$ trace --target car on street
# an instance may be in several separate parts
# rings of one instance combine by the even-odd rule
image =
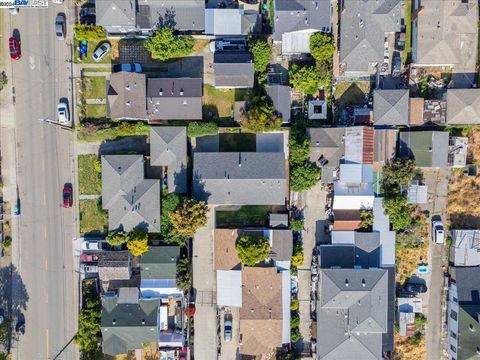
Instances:
[[[224,341],[229,342],[232,340],[232,320],[231,316],[225,315],[224,322]]]
[[[56,16],[55,25],[55,31],[57,39],[61,40],[65,39],[66,25],[66,19],[64,14],[60,13]]]
[[[139,64],[131,63],[133,64],[117,64],[113,66],[113,72],[119,72],[123,71],[126,72],[130,72],[141,73],[142,71],[142,66]]]
[[[19,320],[16,325],[15,329],[16,331],[19,335],[24,335],[25,333],[25,322],[21,320]]]
[[[21,57],[21,50],[20,41],[13,37],[10,37],[9,40],[9,47],[10,55],[11,59],[15,60],[19,60]]]
[[[103,43],[94,51],[93,56],[93,60],[96,62],[100,62],[106,55],[111,50],[111,46],[108,42],[104,42],[106,43]]]
[[[64,208],[68,208],[72,207],[73,203],[73,193],[72,188],[70,184],[65,184],[63,190],[62,194],[63,196],[63,206]]]
[[[70,122],[69,114],[68,105],[67,103],[61,100],[57,106],[57,108],[58,122],[63,125],[68,125]]]
[[[82,253],[80,256],[80,262],[83,263],[96,263],[99,261],[99,257],[98,254],[86,253]]]
[[[436,220],[432,222],[432,239],[434,243],[439,244],[443,244],[444,242],[445,236],[445,232],[443,223],[439,220]]]
[[[15,204],[14,211],[14,215],[19,216],[21,213],[21,209],[20,198],[17,198],[17,200]]]

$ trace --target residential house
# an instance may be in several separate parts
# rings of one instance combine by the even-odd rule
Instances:
[[[251,54],[247,52],[241,52],[237,53],[229,52],[215,52],[213,68],[214,72],[214,86],[218,88],[252,88],[254,83],[254,66]]]
[[[144,160],[142,155],[103,155],[101,159],[102,165],[102,208],[109,211],[109,230],[118,230],[129,231],[137,227],[141,228],[149,232],[160,232],[160,180],[145,179],[144,174]]]
[[[277,228],[281,228],[285,229],[288,228],[289,218],[288,214],[272,213],[269,216],[269,227],[273,229]]]
[[[113,356],[127,353],[128,351],[138,349],[143,349],[145,343],[154,342],[158,342],[160,333],[159,325],[160,323],[159,300],[147,300],[139,299],[138,288],[121,288],[117,295],[102,296],[101,332],[102,330],[102,350],[103,354]]]
[[[373,114],[375,126],[409,126],[409,89],[374,89],[374,107]]]
[[[450,231],[452,241],[452,245],[450,248],[450,259],[456,267],[463,266],[480,266],[480,230],[467,230],[455,229]]]
[[[456,72],[475,73],[477,57],[478,17],[478,3],[473,0],[458,1],[454,0],[439,1],[435,0],[423,0],[413,9],[415,15],[412,19],[412,60],[418,66],[453,66]]]
[[[362,77],[376,74],[379,66],[384,62],[385,48],[394,41],[395,33],[400,32],[401,22],[401,0],[386,0],[372,1],[344,0],[341,5],[340,20],[339,58],[340,64],[340,75],[352,77]]]
[[[374,172],[381,172],[384,166],[387,162],[391,161],[395,158],[397,141],[397,129],[374,129],[374,140],[373,163],[373,168]]]
[[[447,89],[446,100],[447,124],[454,125],[465,125],[480,124],[480,89],[476,88],[472,88],[470,89]]]
[[[361,220],[361,210],[347,210],[339,209],[334,212],[334,218],[333,231],[337,232],[344,231],[352,231],[356,230],[360,228]]]
[[[293,234],[292,230],[286,229],[269,229],[263,231],[264,236],[268,239],[271,247],[270,252],[270,258],[273,262],[278,271],[290,270],[291,265],[291,261],[293,249]]]
[[[142,298],[159,298],[165,301],[172,299],[180,299],[184,296],[182,290],[178,289],[176,281],[177,266],[180,256],[180,248],[177,246],[151,246],[147,252],[140,257],[140,268],[141,278],[140,289]]]
[[[353,126],[345,128],[345,138],[344,136],[345,143],[344,164],[372,164],[374,155],[374,128],[367,126]]]
[[[320,0],[316,1],[304,0],[274,0],[274,42],[282,42],[282,54],[286,55],[293,54],[310,53],[310,36],[316,32],[330,32],[331,24],[331,5],[329,0]]]
[[[420,126],[424,125],[424,115],[425,99],[420,97],[416,98],[410,98],[409,101],[409,123],[408,121],[409,126]],[[436,107],[432,107],[433,110]]]
[[[321,181],[324,183],[332,183],[338,176],[338,171],[340,163],[343,162],[345,154],[345,128],[307,128],[307,136],[310,141],[310,151],[309,160],[322,167]]]
[[[136,32],[136,0],[99,0],[95,2],[96,21],[96,25],[104,27],[109,35],[116,34],[120,34],[125,35]]]
[[[146,79],[145,74],[121,71],[123,72],[112,73],[108,82],[107,83],[107,112],[109,117],[117,119],[130,120],[142,120],[146,119],[146,107],[145,103],[146,93]]]
[[[285,153],[279,152],[195,152],[193,159],[193,196],[200,201],[205,201],[210,205],[284,205],[287,193],[285,161]]]
[[[290,123],[291,113],[291,90],[290,86],[281,85],[277,84],[273,84],[266,87],[266,92],[267,96],[273,104],[275,111],[276,115],[281,118],[283,123],[286,124]]]
[[[452,267],[449,272],[451,276],[449,284],[447,316],[448,329],[447,350],[450,359],[462,360],[473,359],[478,359],[480,355],[480,351],[478,341],[478,334],[480,330],[479,316],[480,312],[480,300],[479,296],[480,282],[480,267]]]
[[[150,165],[164,167],[167,175],[167,184],[169,192],[183,193],[187,193],[187,138],[186,127],[164,126],[152,126],[150,129]]]
[[[241,234],[241,230],[235,229],[214,229],[214,269],[218,271],[218,270],[222,270],[226,271],[231,270],[241,270],[241,261],[238,255],[235,245],[237,241]]]
[[[131,256],[129,251],[105,251],[99,253],[98,269],[98,273],[102,289],[104,292],[116,289],[123,286],[128,285],[127,281],[131,279],[132,275],[132,265]]]
[[[340,175],[339,180],[334,183],[334,188],[333,211],[340,210],[359,210],[372,209],[374,200],[373,183],[373,168],[371,164],[340,164]]]
[[[417,167],[446,167],[448,163],[448,154],[449,136],[448,132],[436,131],[409,131],[400,133],[399,153],[401,157],[406,157],[414,159]]]
[[[209,8],[205,9],[205,35],[224,36],[245,35],[261,33],[261,17],[257,10],[244,9],[242,6],[238,8]]]
[[[149,78],[147,82],[146,99],[147,115],[149,120],[202,120],[202,78]]]

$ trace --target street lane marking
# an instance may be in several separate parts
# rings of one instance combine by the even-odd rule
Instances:
[[[48,270],[48,261],[49,260],[45,259],[45,269]]]
[[[44,193],[44,200],[43,203],[45,207],[46,204],[46,193]]]
[[[44,232],[44,236],[46,240],[47,238],[47,228],[45,225]]]
[[[34,70],[36,66],[35,61],[35,56],[29,56],[29,66],[31,70]]]
[[[48,329],[44,330],[46,331],[46,359],[49,359],[49,331]]]

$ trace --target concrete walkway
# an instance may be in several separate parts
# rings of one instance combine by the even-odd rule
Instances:
[[[111,74],[111,72],[95,72],[83,71],[83,76],[87,76],[92,77],[99,76],[97,77],[102,76],[109,77]]]
[[[101,195],[79,195],[79,200],[96,200],[101,198]]]
[[[106,103],[106,99],[86,99],[86,104],[89,105],[105,105]]]

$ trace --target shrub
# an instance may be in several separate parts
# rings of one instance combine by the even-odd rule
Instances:
[[[106,40],[107,36],[105,29],[101,26],[92,25],[78,24],[74,24],[74,31],[76,39],[81,40],[93,41],[97,41]]]
[[[410,226],[413,222],[412,214],[413,210],[413,205],[407,203],[407,199],[403,197],[397,197],[384,200],[384,207],[392,225],[392,229],[397,232],[404,230]]]
[[[290,160],[290,165],[297,165],[302,163],[308,160],[310,152],[310,142],[308,139],[296,140],[295,138],[291,138],[289,142]]]
[[[192,279],[191,278],[191,269],[190,264],[188,258],[182,258],[178,263],[176,267],[177,272],[176,276],[176,280],[177,286],[180,290],[185,291],[189,289],[190,288]]]
[[[293,312],[293,311],[297,311],[299,308],[299,300],[297,299],[292,299],[291,302],[290,310]]]
[[[170,219],[170,213],[176,210],[181,205],[182,199],[178,194],[174,193],[169,193],[163,197],[162,201],[161,220],[161,232],[162,236],[168,240],[170,232],[172,227]]]
[[[194,41],[192,36],[174,36],[174,30],[168,27],[164,27],[156,31],[144,42],[144,46],[151,54],[153,58],[165,61],[173,58],[177,58],[187,56],[193,51]]]
[[[290,229],[294,231],[302,231],[304,227],[304,220],[299,218],[297,219],[291,219],[290,222]]]
[[[291,167],[290,175],[290,179],[291,189],[296,192],[300,192],[305,191],[313,187],[318,181],[320,179],[321,171],[316,165],[312,163],[307,162],[300,165],[295,165]]]
[[[1,91],[8,82],[8,79],[6,74],[5,71],[2,71],[0,74],[0,89]]]
[[[6,238],[5,236],[4,242],[3,240],[2,246],[4,249],[8,249],[11,245],[12,244],[12,240],[8,235]]]
[[[415,346],[419,344],[422,338],[422,334],[419,332],[418,332],[414,335],[410,337],[409,337],[407,341],[409,345]]]
[[[360,213],[361,222],[360,223],[359,228],[364,231],[371,231],[373,226],[374,219],[372,210],[361,210]]]
[[[293,312],[291,315],[291,325],[290,323],[291,329],[298,328],[300,324],[300,317],[298,312]]]
[[[266,39],[259,37],[249,36],[247,41],[248,45],[248,51],[252,54],[255,72],[260,73],[265,72],[270,61],[272,54],[272,45],[268,43]]]
[[[334,53],[335,49],[332,35],[320,32],[311,35],[310,40],[310,50],[312,57],[319,61],[329,61],[332,57]]]
[[[208,206],[203,202],[199,202],[193,199],[186,199],[177,210],[170,212],[169,216],[172,227],[170,232],[170,236],[176,239],[184,239],[193,237],[198,229],[207,223],[207,218]]]
[[[240,121],[240,125],[246,130],[250,132],[259,133],[269,130],[277,130],[281,128],[282,122],[280,118],[275,115],[274,108],[271,104],[267,103],[266,98],[260,97],[256,99],[254,104],[248,111],[241,115]]]
[[[292,256],[292,262],[291,262],[294,267],[302,266],[304,262],[304,257],[303,248],[302,244],[298,243],[294,245]]]
[[[291,329],[291,342],[295,343],[301,339],[301,335],[298,327],[296,328]]]
[[[187,129],[187,133],[189,137],[200,137],[205,136],[214,135],[218,134],[218,125],[212,122],[191,122],[190,124],[189,122]]]
[[[316,69],[312,66],[301,66],[294,64],[289,71],[289,75],[290,83],[296,91],[303,91],[307,95],[312,95],[316,93],[321,85],[320,80],[319,74]]]
[[[256,264],[265,260],[269,254],[270,246],[267,240],[261,236],[249,235],[245,235],[240,237],[236,244],[236,249],[239,257],[243,264],[249,266],[253,266]]]

